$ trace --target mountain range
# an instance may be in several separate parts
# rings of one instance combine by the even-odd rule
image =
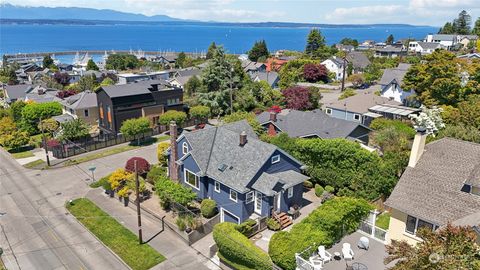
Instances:
[[[122,12],[109,9],[80,8],[78,7],[33,7],[13,5],[8,3],[0,4],[0,14],[2,19],[39,20],[105,20],[106,17],[110,21],[126,21],[149,22],[159,22],[182,21],[181,19],[173,18],[166,15],[161,15],[147,16],[142,14],[138,14]]]

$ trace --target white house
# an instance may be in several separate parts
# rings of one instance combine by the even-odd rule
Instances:
[[[406,103],[406,99],[415,92],[412,90],[403,90],[401,86],[403,82],[404,77],[411,65],[409,64],[400,64],[397,68],[385,69],[382,77],[380,81],[381,89],[381,96],[389,98],[401,103],[404,104]]]
[[[442,34],[429,34],[424,38],[423,42],[434,43],[439,43],[443,46],[449,49],[453,48],[458,42],[458,36],[456,35]]]
[[[338,58],[335,56],[332,57],[326,60],[321,63],[323,65],[327,68],[329,72],[335,73],[335,79],[338,80],[342,80],[343,76],[343,59]]]
[[[414,41],[410,41],[409,44],[408,48],[409,52],[412,52],[418,54],[425,55],[433,53],[436,49],[445,49],[445,48],[441,43],[437,42],[430,42]]]

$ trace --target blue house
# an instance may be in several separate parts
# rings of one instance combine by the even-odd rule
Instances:
[[[222,222],[240,223],[250,218],[269,216],[273,214],[284,217],[291,207],[302,207],[303,182],[309,178],[302,174],[302,164],[276,146],[260,141],[249,124],[245,120],[217,127],[209,127],[205,129],[183,134],[176,139],[176,124],[171,125],[172,144],[168,154],[169,166],[169,175],[172,180],[177,180],[197,193],[199,199],[209,198],[216,201]],[[291,223],[290,219],[284,218],[285,223],[281,226],[287,226]]]

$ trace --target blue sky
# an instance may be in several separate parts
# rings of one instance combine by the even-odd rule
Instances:
[[[401,23],[438,26],[443,25],[445,21],[450,21],[463,9],[467,10],[472,16],[473,21],[480,16],[480,0],[189,0],[49,0],[5,0],[11,4],[33,6],[75,6],[97,8],[104,8],[149,15],[163,14],[178,18],[188,19],[242,22],[275,21],[342,24],[349,23]]]

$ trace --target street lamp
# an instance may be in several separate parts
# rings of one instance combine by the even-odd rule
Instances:
[[[96,170],[96,166],[93,165],[95,164],[91,164],[88,169],[90,172],[91,170],[92,176],[92,182],[95,182],[94,171]]]

